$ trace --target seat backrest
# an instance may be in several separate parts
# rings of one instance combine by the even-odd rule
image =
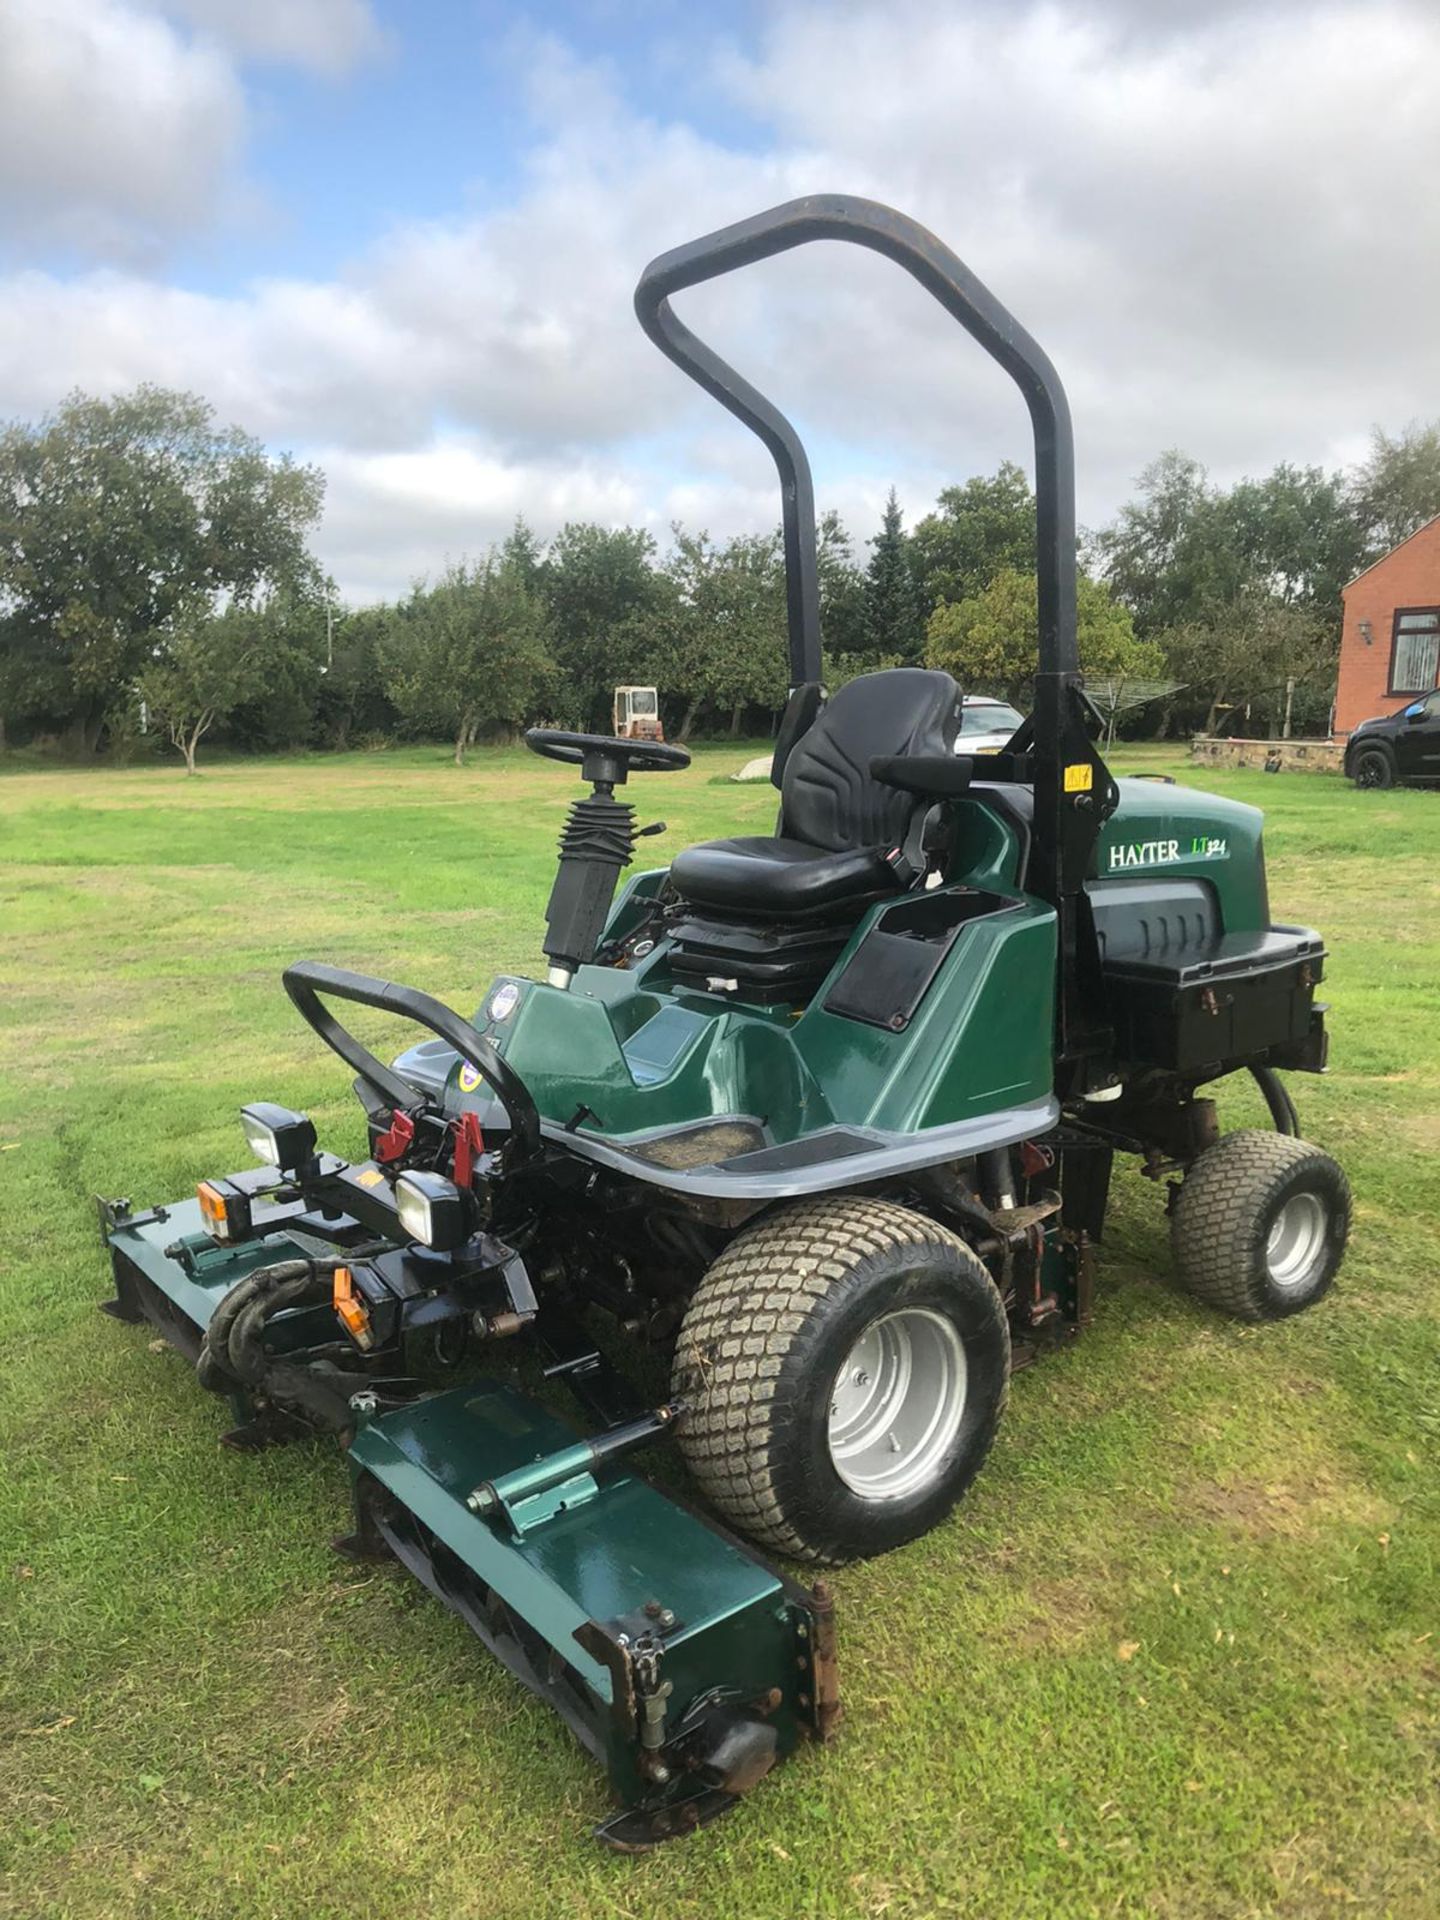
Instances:
[[[868,768],[873,755],[942,754],[952,750],[959,720],[960,692],[948,672],[901,668],[860,676],[838,690],[791,748],[783,772],[780,834],[831,852],[894,844],[902,838],[917,802],[914,797],[873,779]]]

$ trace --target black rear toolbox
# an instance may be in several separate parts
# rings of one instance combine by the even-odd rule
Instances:
[[[1304,928],[1274,927],[1265,932],[1224,935],[1175,955],[1108,959],[1103,968],[1110,1021],[1116,1033],[1116,1054],[1121,1060],[1185,1072],[1259,1061],[1278,1050],[1276,1064],[1323,1066],[1323,1010],[1314,1006],[1314,989],[1322,977],[1325,951],[1319,934]]]

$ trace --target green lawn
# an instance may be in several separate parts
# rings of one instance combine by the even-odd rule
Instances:
[[[1268,861],[1276,917],[1319,925],[1331,941],[1332,1074],[1292,1080],[1306,1133],[1341,1157],[1356,1186],[1355,1240],[1336,1292],[1312,1315],[1258,1331],[1222,1321],[1171,1291],[1160,1194],[1128,1170],[1119,1180],[1093,1332],[1078,1346],[1019,1376],[992,1463],[955,1520],[915,1547],[836,1577],[847,1722],[833,1749],[803,1755],[718,1826],[638,1861],[604,1854],[585,1835],[604,1808],[601,1778],[554,1720],[402,1573],[349,1567],[327,1548],[346,1515],[344,1465],[320,1443],[246,1459],[216,1447],[224,1416],[175,1355],[95,1313],[108,1281],[89,1201],[94,1190],[162,1200],[245,1160],[234,1109],[248,1095],[311,1109],[333,1145],[360,1139],[345,1075],[292,1013],[278,983],[283,963],[305,954],[414,982],[469,1011],[497,969],[532,970],[568,778],[520,753],[487,753],[459,772],[437,751],[217,765],[192,782],[172,770],[7,772],[0,791],[0,1913],[29,1916],[565,1916],[952,1915],[1433,1915],[1440,1910],[1440,1033],[1440,794],[1357,795],[1335,777],[1213,773],[1211,785],[1269,808]],[[721,779],[747,749],[702,752],[690,773],[638,784],[670,840],[768,828],[774,795]],[[1120,750],[1117,766],[1186,772],[1179,753]],[[1221,1089],[1227,1123],[1257,1117],[1240,1087]]]

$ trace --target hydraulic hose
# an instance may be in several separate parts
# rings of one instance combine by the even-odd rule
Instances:
[[[234,1376],[227,1359],[229,1333],[235,1319],[243,1308],[285,1282],[315,1276],[318,1263],[310,1258],[300,1258],[257,1269],[236,1284],[223,1298],[209,1322],[197,1364],[197,1373],[203,1386],[212,1391],[224,1392]]]
[[[254,1271],[228,1292],[211,1319],[196,1367],[202,1386],[221,1393],[239,1388],[262,1393],[278,1407],[336,1435],[346,1445],[354,1426],[346,1383],[332,1370],[329,1378],[314,1365],[269,1355],[264,1348],[264,1328],[273,1315],[297,1306],[323,1304],[330,1299],[330,1275],[356,1258],[358,1251],[341,1256],[308,1257],[277,1263]]]
[[[1252,1066],[1249,1070],[1261,1092],[1271,1116],[1276,1132],[1298,1138],[1300,1132],[1298,1113],[1287,1089],[1273,1068],[1266,1066]]]

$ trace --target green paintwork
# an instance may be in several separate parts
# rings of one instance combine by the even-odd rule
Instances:
[[[624,1803],[680,1797],[695,1786],[682,1775],[660,1794],[637,1772],[636,1728],[613,1713],[611,1672],[574,1640],[578,1629],[638,1613],[651,1600],[673,1611],[679,1624],[665,1639],[661,1673],[673,1683],[665,1724],[673,1730],[692,1703],[715,1688],[734,1689],[734,1698],[756,1701],[777,1686],[783,1698],[774,1715],[782,1755],[793,1749],[810,1717],[798,1696],[810,1683],[802,1663],[811,1614],[778,1574],[643,1479],[624,1473],[600,1477],[594,1494],[513,1531],[503,1514],[481,1519],[464,1505],[469,1491],[574,1445],[575,1432],[550,1410],[499,1382],[481,1381],[361,1422],[349,1454],[353,1473],[373,1475],[574,1670],[590,1699],[584,1714],[587,1742],[606,1763],[616,1794]]]
[[[518,1010],[487,1034],[527,1083],[543,1116],[564,1126],[585,1106],[584,1128],[617,1142],[713,1118],[741,1115],[763,1121],[769,1139],[783,1144],[831,1124],[912,1133],[1042,1098],[1050,1092],[1056,952],[1054,910],[1016,888],[1020,846],[1015,828],[996,806],[977,796],[954,807],[955,838],[945,882],[1013,895],[1014,910],[970,922],[958,937],[909,1028],[898,1034],[824,1011],[825,986],[797,1019],[791,1007],[749,1007],[678,984],[669,975],[665,942],[632,968],[583,967],[568,991],[522,980]],[[1161,874],[1201,878],[1215,886],[1227,932],[1268,926],[1259,810],[1180,786],[1122,777],[1119,808],[1100,834],[1093,881]],[[606,934],[620,939],[637,929],[665,874],[659,869],[634,876],[616,900]],[[836,972],[881,909],[861,918]]]
[[[1119,780],[1120,806],[1101,831],[1095,862],[1096,879],[1154,876],[1197,877],[1214,885],[1226,933],[1257,931],[1269,926],[1262,844],[1263,813],[1250,805],[1175,784],[1132,778]],[[1127,849],[1161,849],[1161,858],[1142,852],[1139,864],[1125,864]],[[1223,842],[1224,852],[1217,857],[1196,850],[1197,843]],[[1172,841],[1180,857],[1171,856]]]
[[[304,1255],[307,1250],[283,1231],[230,1248],[215,1245],[205,1231],[198,1201],[192,1199],[171,1204],[164,1209],[165,1218],[122,1223],[108,1234],[109,1245],[124,1255],[201,1330],[207,1327],[216,1307],[231,1288],[257,1268]],[[193,1275],[186,1272],[178,1260],[167,1256],[164,1250],[178,1242],[192,1242],[198,1251]],[[263,1210],[256,1217],[263,1224]]]
[[[581,1440],[496,1477],[489,1482],[489,1490],[514,1532],[519,1536],[554,1517],[558,1512],[584,1504],[598,1495],[599,1484],[590,1470],[594,1458],[588,1443]]]
[[[911,1131],[1045,1096],[1052,1077],[1050,1036],[1055,940],[1053,910],[1017,896],[1014,911],[967,924],[908,1030],[898,1034],[824,1012],[824,989],[797,1020],[789,1007],[751,1008],[671,982],[663,946],[634,970],[582,967],[568,991],[526,982],[516,1012],[488,1035],[525,1081],[544,1117],[565,1125],[582,1104],[591,1110],[585,1128],[616,1140],[712,1117],[747,1115],[763,1120],[773,1141],[788,1142],[832,1123]],[[664,1019],[674,1057],[662,1072],[645,1055],[651,1023]],[[846,955],[872,922],[873,911],[860,922]],[[632,1040],[640,1059],[626,1057]]]
[[[796,1052],[825,1091],[837,1121],[906,1134],[1043,1098],[1051,1089],[1055,931],[1054,911],[1040,902],[1017,897],[1015,909],[979,918],[964,927],[907,1031],[898,1034],[827,1012],[819,994],[792,1030]]]

